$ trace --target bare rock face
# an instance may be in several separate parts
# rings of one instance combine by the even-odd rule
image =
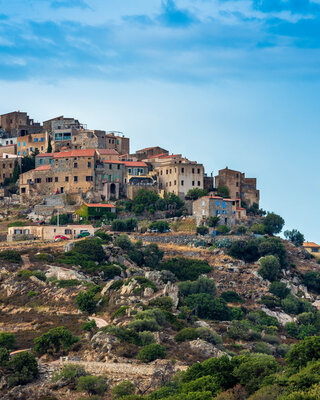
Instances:
[[[179,291],[178,286],[173,284],[170,282],[168,282],[165,286],[163,290],[163,296],[167,296],[171,298],[173,302],[173,306],[175,310],[176,309],[178,305],[179,301]]]
[[[289,322],[293,322],[294,320],[291,316],[283,312],[273,311],[270,310],[266,308],[262,308],[262,312],[263,311],[268,315],[276,318],[281,325],[283,326],[287,323]]]
[[[119,343],[119,339],[112,335],[105,333],[101,331],[99,331],[92,337],[91,341],[92,347],[96,350],[100,352],[107,353],[111,353],[115,345]]]
[[[207,358],[216,357],[220,357],[227,354],[216,347],[212,344],[205,341],[201,339],[197,339],[189,342],[189,345],[192,351],[196,351],[201,353],[201,354]]]
[[[55,277],[59,280],[69,280],[73,279],[85,281],[89,281],[89,280],[85,275],[74,270],[55,266],[48,266],[47,265],[48,269],[45,274],[47,278],[50,278]]]
[[[135,289],[139,286],[138,282],[134,279],[132,279],[127,285],[123,285],[120,291],[120,294],[123,295],[128,295],[132,294]]]
[[[145,273],[145,277],[150,280],[154,282],[156,286],[160,286],[163,285],[162,278],[162,273],[159,271],[148,271]]]
[[[64,250],[64,252],[68,252],[73,250],[74,246],[75,243],[72,241],[67,241],[67,243],[65,243],[63,248]]]
[[[108,282],[107,283],[104,287],[101,292],[102,297],[103,296],[108,292],[110,288],[113,284],[115,282],[122,279],[120,278],[122,277],[115,277],[115,278]]]

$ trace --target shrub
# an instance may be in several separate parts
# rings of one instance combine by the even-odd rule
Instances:
[[[174,339],[178,342],[183,342],[197,339],[199,337],[195,328],[185,328],[183,329],[177,333]]]
[[[15,263],[21,263],[22,261],[22,259],[20,253],[14,250],[3,250],[5,251],[0,251],[0,259],[10,262]]]
[[[217,195],[222,197],[227,198],[230,196],[230,192],[228,187],[223,185],[222,185],[217,188]]]
[[[80,391],[85,391],[89,393],[87,394],[94,395],[98,395],[103,396],[107,388],[107,385],[105,380],[103,377],[88,375],[84,376],[82,376],[78,378],[77,385],[77,390]]]
[[[266,217],[264,218],[263,223],[265,225],[266,233],[273,235],[281,232],[285,222],[283,218],[280,216],[274,213],[268,213]]]
[[[137,226],[137,220],[134,218],[129,218],[125,220],[121,220],[117,219],[112,221],[112,230],[114,231],[125,232],[129,232],[134,231],[134,230]]]
[[[301,309],[301,304],[300,300],[295,297],[291,294],[281,301],[281,303],[282,307],[285,312],[291,314],[298,314],[300,309]]]
[[[278,297],[265,295],[263,296],[262,297],[260,303],[263,304],[268,308],[272,310],[281,305],[280,299]]]
[[[296,322],[289,322],[285,324],[285,329],[288,335],[292,336],[290,337],[298,338],[299,334],[299,331],[298,326],[294,323]]]
[[[320,273],[317,271],[309,271],[305,273],[303,277],[303,283],[307,286],[308,290],[315,291],[313,292],[320,293]]]
[[[198,327],[200,328],[196,328],[196,333],[199,338],[208,342],[215,345],[223,343],[221,338],[216,332],[211,329],[204,327]]]
[[[164,311],[166,311],[171,312],[173,305],[173,301],[171,297],[167,296],[162,296],[164,297],[159,297],[150,301],[149,304],[149,306],[158,308]]]
[[[0,347],[0,367],[2,367],[6,366],[9,360],[10,353],[9,350],[4,347]]]
[[[270,255],[268,256],[262,257],[260,260],[260,267],[258,271],[259,273],[263,278],[268,280],[272,282],[276,279],[279,273],[280,268],[280,264],[278,258],[274,256]]]
[[[269,237],[262,240],[259,240],[259,244],[258,249],[260,256],[272,255],[276,256],[279,260],[280,264],[282,268],[287,265],[287,253],[285,248],[280,238],[273,237]]]
[[[206,189],[194,188],[195,189],[190,189],[187,193],[186,197],[190,199],[191,200],[196,200],[201,197],[205,196],[209,193],[208,192]]]
[[[147,319],[131,321],[128,325],[129,328],[137,332],[148,331],[158,331],[160,330],[160,326],[154,318],[150,318],[152,319]]]
[[[108,234],[102,230],[99,230],[95,232],[95,236],[100,238],[101,239],[105,242],[108,243],[112,241],[112,236]]]
[[[121,382],[112,389],[112,398],[117,399],[121,398],[125,396],[132,395],[134,394],[136,389],[134,384],[130,381],[129,381],[126,380]]]
[[[151,344],[143,347],[140,351],[137,356],[137,359],[142,361],[145,362],[150,362],[160,358],[161,359],[165,358],[166,354],[166,351],[164,347],[158,344],[154,343]]]
[[[272,282],[269,289],[270,292],[281,299],[283,299],[289,295],[290,291],[291,290],[287,288],[285,283],[279,282]]]
[[[247,241],[243,240],[238,240],[233,243],[229,249],[228,254],[229,255],[234,258],[240,259],[246,262],[252,262],[256,261],[259,257],[258,247],[258,243],[257,240],[251,240]]]
[[[209,231],[208,227],[204,226],[198,226],[196,232],[200,235],[207,235]]]
[[[216,287],[214,281],[203,276],[201,276],[195,281],[187,281],[179,283],[179,290],[183,296],[187,296],[193,294],[206,293],[212,295],[210,296],[215,296],[216,294]]]
[[[221,298],[222,298],[227,302],[239,303],[240,302],[242,303],[243,301],[240,296],[239,294],[234,291],[226,291],[222,293],[221,294]]]
[[[312,337],[308,337],[293,346],[287,354],[286,357],[286,361],[288,365],[296,369],[306,366],[308,362],[320,360],[320,336],[314,336]]]
[[[0,347],[3,347],[9,350],[12,349],[14,349],[15,345],[15,337],[13,333],[4,332],[0,332]]]
[[[70,279],[68,280],[59,280],[57,283],[58,287],[62,288],[78,286],[81,285],[82,282],[76,279]]]
[[[66,382],[67,384],[74,383],[79,377],[87,375],[85,370],[81,365],[73,364],[65,364],[60,371],[53,374],[52,378],[52,382],[58,382],[56,381],[62,380]]]
[[[97,303],[95,299],[96,291],[92,289],[91,289],[87,291],[82,291],[77,295],[76,299],[76,303],[79,309],[84,312],[91,314],[96,310],[96,303]]]
[[[176,277],[180,280],[195,280],[202,274],[211,272],[212,268],[206,261],[194,259],[190,259],[181,257],[177,258],[174,258],[164,261],[159,265],[159,269],[163,270],[167,270],[175,274]]]
[[[270,344],[275,345],[279,345],[280,343],[280,339],[275,335],[265,334],[263,337],[263,341],[264,341]]]
[[[46,353],[55,354],[60,352],[60,350],[68,350],[72,344],[76,343],[79,339],[77,337],[73,336],[71,332],[61,325],[60,327],[52,328],[46,333],[39,337],[34,340],[34,350],[39,354],[44,354]]]
[[[242,308],[237,307],[233,307],[231,310],[231,319],[234,320],[241,320],[243,318],[243,314],[244,314],[242,310],[240,309]]]
[[[225,235],[229,233],[230,232],[230,228],[228,226],[224,225],[219,225],[216,230],[219,233],[223,235]]]
[[[83,330],[90,332],[97,328],[97,327],[96,323],[94,319],[91,319],[93,320],[84,323],[82,327]]]
[[[132,242],[131,241],[127,235],[123,234],[121,234],[116,238],[114,242],[115,246],[117,246],[124,250],[128,250],[132,248],[133,246]]]
[[[251,226],[250,230],[255,234],[257,234],[264,235],[266,233],[266,229],[264,224],[260,223],[255,223]]]
[[[118,290],[123,286],[124,282],[122,279],[119,279],[112,283],[109,289],[112,290]]]
[[[199,294],[189,295],[185,300],[188,307],[192,308],[195,312],[200,318],[207,318],[215,320],[231,320],[231,311],[224,299],[218,298],[214,298],[208,294],[202,293]]]
[[[148,331],[143,331],[138,333],[139,340],[141,345],[144,346],[154,343],[156,341],[153,333]]]
[[[215,228],[218,224],[220,220],[220,217],[216,216],[212,217],[213,216],[209,217],[208,221],[207,223],[209,227],[211,227]]]
[[[205,376],[189,382],[183,384],[181,388],[181,392],[185,394],[193,394],[198,392],[201,393],[205,393],[209,392],[212,396],[216,394],[221,390],[221,386],[217,378],[213,376]],[[190,397],[197,399],[196,395],[195,397]]]
[[[270,346],[263,342],[258,342],[254,344],[254,351],[255,353],[266,354],[271,355],[271,351]]]
[[[142,311],[138,312],[135,317],[135,320],[141,320],[152,319],[152,318],[156,320],[156,321],[160,326],[164,325],[166,319],[165,316],[164,312],[162,310],[155,308],[153,309],[149,309]]]
[[[120,316],[125,315],[128,308],[128,306],[122,306],[120,307],[113,313],[112,318],[113,319]]]
[[[111,279],[117,276],[121,276],[121,272],[122,272],[121,268],[114,265],[100,265],[99,268],[103,275],[103,278],[107,280],[110,279]]]
[[[169,226],[168,222],[164,221],[154,221],[149,225],[149,229],[152,230],[156,230],[160,233],[162,233],[169,230]]]
[[[45,281],[46,281],[46,277],[44,273],[41,271],[33,271],[25,269],[23,269],[18,272],[18,276],[24,279],[27,279],[31,277],[32,276],[34,276],[40,280]]]
[[[101,244],[99,240],[94,238],[90,238],[83,241],[79,241],[75,243],[74,247],[74,251],[82,255],[85,255],[94,261],[101,262],[105,260],[106,256],[106,255]]]
[[[32,381],[37,377],[38,373],[38,365],[36,360],[33,354],[29,352],[25,351],[17,354],[12,357],[12,358],[8,363],[8,368],[10,372],[10,375],[8,380],[9,386],[13,386],[26,384]]]

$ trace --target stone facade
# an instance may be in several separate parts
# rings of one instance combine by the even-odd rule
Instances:
[[[106,141],[105,146],[106,149],[113,149],[117,151],[121,155],[129,154],[130,152],[130,140],[129,138],[124,136],[125,135],[116,134],[113,132],[106,134],[105,141]]]
[[[12,137],[16,137],[23,136],[34,133],[38,133],[42,131],[42,127],[39,123],[35,123],[34,120],[29,117],[26,112],[16,111],[18,112],[13,112],[5,114],[0,115],[0,127],[8,133]]]
[[[198,225],[206,221],[210,217],[215,217],[215,216],[220,218],[219,224],[231,226],[235,225],[236,219],[236,214],[234,208],[234,201],[229,199],[224,199],[218,196],[205,196],[198,199],[193,202],[193,215]]]
[[[48,143],[48,137],[47,133],[43,133],[33,134],[20,137],[17,138],[17,154],[20,156],[24,156],[31,155],[34,151],[38,150],[40,154],[47,151]]]
[[[11,158],[1,157],[0,160],[0,184],[2,185],[7,177],[8,179],[12,178],[15,165],[15,161],[18,161],[20,165],[21,160],[19,158],[15,157],[16,158]]]
[[[219,170],[218,174],[215,178],[215,185],[217,189],[220,186],[227,186],[229,189],[231,199],[232,198],[240,199],[245,202],[249,205],[249,206],[256,202],[259,206],[260,195],[259,190],[256,189],[256,178],[246,178],[245,173],[239,172],[241,171],[232,170],[227,167],[225,169]]]
[[[72,137],[71,146],[72,149],[105,149],[106,145],[106,132],[99,130],[94,130],[82,129],[75,132]]]

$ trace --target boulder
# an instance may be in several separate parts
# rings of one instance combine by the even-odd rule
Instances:
[[[289,322],[293,322],[294,320],[291,316],[283,312],[277,311],[272,311],[267,308],[262,308],[262,312],[263,311],[268,315],[276,318],[281,325],[283,326],[287,323]]]
[[[200,353],[205,357],[208,358],[216,357],[220,357],[226,354],[226,353],[216,347],[216,346],[201,339],[197,339],[189,342],[189,345],[192,351],[196,351]]]
[[[97,350],[101,352],[111,352],[115,345],[119,343],[119,339],[112,335],[107,333],[104,333],[103,331],[98,331],[92,338],[91,340],[91,344],[94,349]]]
[[[48,268],[45,274],[47,279],[48,278],[52,278],[54,277],[59,280],[69,280],[74,279],[82,281],[90,281],[90,279],[88,278],[83,274],[74,270],[61,267],[53,266],[49,266],[48,264],[47,268]]]
[[[64,244],[63,248],[64,252],[68,252],[73,250],[74,246],[75,243],[72,241],[68,241]]]
[[[179,291],[178,286],[175,285],[170,282],[168,282],[165,286],[163,290],[163,296],[167,296],[171,298],[173,302],[173,308],[176,309],[178,305],[179,301]]]

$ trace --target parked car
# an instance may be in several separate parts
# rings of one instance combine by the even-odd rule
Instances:
[[[60,241],[69,240],[69,238],[63,235],[56,235],[54,240],[56,241]]]
[[[83,238],[91,236],[89,231],[81,231],[79,235],[78,234],[77,238]]]

